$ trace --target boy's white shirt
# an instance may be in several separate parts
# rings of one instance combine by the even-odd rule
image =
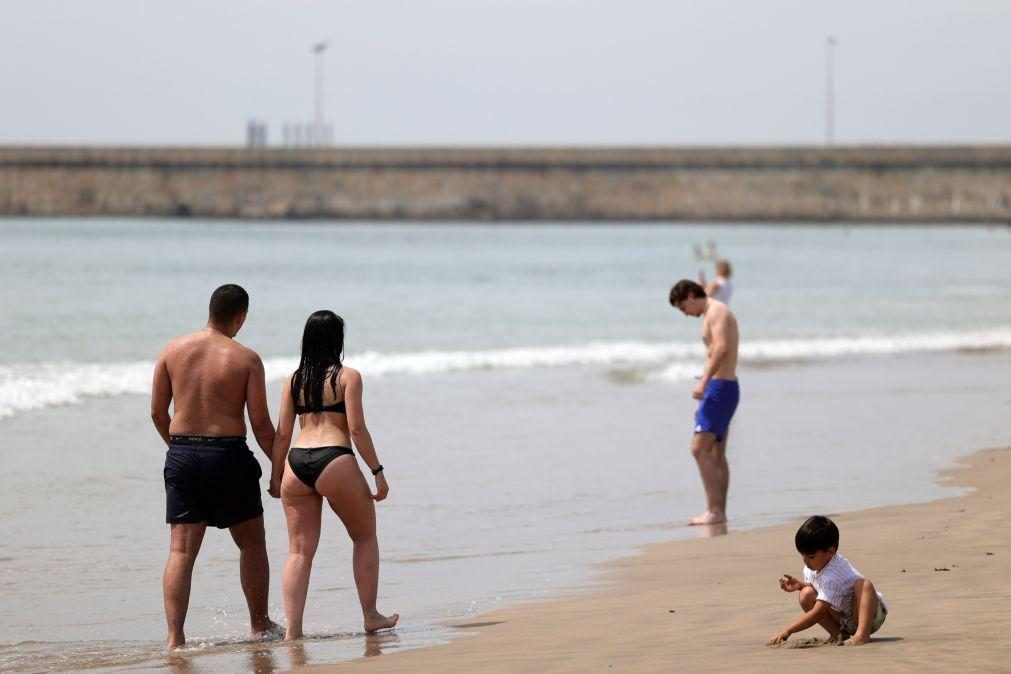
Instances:
[[[846,615],[850,614],[853,603],[853,587],[856,580],[865,578],[851,564],[845,557],[837,554],[819,571],[813,571],[805,566],[803,571],[804,581],[811,584],[817,592],[817,600],[825,601],[838,612]],[[878,593],[879,601],[884,604],[883,597]]]

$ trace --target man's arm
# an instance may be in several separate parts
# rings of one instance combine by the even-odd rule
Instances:
[[[247,378],[246,397],[247,410],[252,430],[258,444],[267,457],[271,459],[274,430],[270,417],[266,397],[265,374],[263,365],[259,356],[254,353]]]
[[[165,360],[164,351],[159,357],[156,363],[153,377],[151,401],[151,419],[166,445],[170,444],[169,431],[171,420],[169,408],[173,395],[171,381]]]

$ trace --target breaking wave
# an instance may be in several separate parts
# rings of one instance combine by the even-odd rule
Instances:
[[[590,342],[582,344],[466,351],[432,351],[397,353],[365,352],[349,356],[347,362],[369,376],[406,376],[486,370],[597,366],[646,368],[645,380],[683,380],[700,373],[705,353],[700,343]],[[104,397],[149,393],[153,364],[152,360],[115,363],[47,363],[0,365],[0,418],[55,405],[76,404],[89,397]],[[764,340],[744,342],[740,349],[740,364],[771,364],[852,356],[1011,348],[1011,327],[974,332]],[[263,360],[268,381],[278,381],[297,366],[296,357],[274,357]]]

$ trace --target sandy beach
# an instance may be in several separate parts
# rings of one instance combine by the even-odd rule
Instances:
[[[867,670],[1006,671],[1011,640],[1011,592],[1005,582],[1011,570],[1011,541],[1006,534],[1011,508],[1011,448],[980,451],[940,478],[947,483],[972,488],[962,496],[927,503],[830,514],[841,529],[840,552],[879,587],[891,607],[888,619],[869,645],[854,648],[822,644],[825,634],[818,626],[794,636],[782,647],[766,647],[765,642],[798,615],[797,595],[782,592],[775,581],[783,573],[799,574],[803,565],[793,547],[793,535],[800,521],[722,536],[652,545],[639,554],[604,565],[604,589],[568,599],[513,607],[484,615],[458,629],[464,634],[445,645],[366,658],[343,664],[305,667],[314,671],[423,672],[749,671]]]

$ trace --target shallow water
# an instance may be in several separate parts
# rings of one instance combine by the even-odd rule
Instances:
[[[0,220],[0,273],[4,307],[0,356],[0,441],[5,461],[0,507],[6,537],[0,555],[0,667],[40,671],[84,667],[205,671],[282,669],[430,644],[448,637],[438,622],[465,623],[503,603],[552,597],[594,585],[593,563],[628,553],[645,543],[700,534],[680,523],[702,508],[701,488],[690,453],[692,375],[702,367],[697,325],[666,306],[666,291],[682,269],[692,275],[691,244],[715,238],[738,270],[734,304],[742,329],[741,405],[730,440],[732,531],[808,514],[936,498],[952,492],[933,483],[936,472],[967,451],[1010,443],[1011,377],[1011,236],[1000,229],[596,226],[381,226]],[[197,563],[184,652],[166,660],[160,580],[168,542],[161,474],[163,450],[148,420],[146,390],[153,358],[164,339],[201,325],[202,308],[212,287],[232,280],[249,287],[254,305],[240,340],[261,352],[268,362],[270,403],[276,415],[280,373],[291,365],[304,316],[322,306],[333,306],[349,320],[348,361],[365,373],[368,420],[390,480],[391,498],[378,506],[382,567],[379,608],[403,614],[397,633],[371,639],[362,634],[350,566],[350,544],[336,518],[326,519],[304,622],[312,637],[296,646],[251,640],[237,576],[237,553],[226,533],[209,532]],[[283,619],[279,574],[287,552],[283,514],[265,493],[273,616]]]

